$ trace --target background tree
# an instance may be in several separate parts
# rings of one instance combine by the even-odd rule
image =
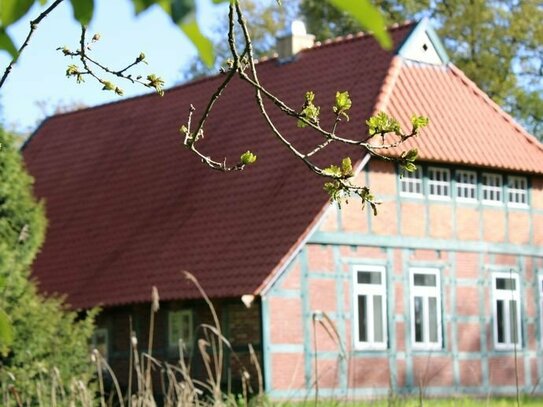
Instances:
[[[79,319],[75,312],[66,310],[59,298],[45,298],[38,294],[35,284],[29,280],[30,267],[43,241],[46,223],[44,215],[43,204],[36,201],[32,195],[32,179],[25,171],[20,153],[14,145],[14,137],[0,129],[0,309],[9,319],[13,333],[11,342],[4,337],[0,344],[0,382],[3,386],[14,385],[18,392],[36,394],[32,387],[41,382],[45,384],[55,368],[58,373],[58,379],[67,385],[75,378],[87,383],[90,379],[93,368],[89,361],[88,341],[93,331],[93,318]]]
[[[245,15],[249,23],[254,52],[255,56],[260,57],[271,54],[276,44],[276,39],[280,32],[284,30],[290,20],[294,18],[297,11],[297,7],[280,6],[275,1],[268,5],[256,0],[244,0],[243,5]],[[182,80],[193,79],[199,77],[218,73],[220,67],[231,55],[230,49],[226,40],[228,33],[228,22],[227,11],[225,8],[223,18],[219,19],[211,28],[213,34],[211,38],[216,57],[215,62],[212,66],[207,66],[200,57],[195,57],[188,67],[182,71]],[[238,28],[236,34],[238,38],[242,39],[244,37]]]
[[[425,15],[431,17],[453,62],[471,79],[495,101],[516,118],[533,134],[543,140],[543,46],[543,27],[540,22],[543,21],[543,7],[539,0],[507,0],[503,1],[463,0],[446,1],[378,0],[373,3],[379,6],[390,22],[402,22],[408,19],[417,19]],[[316,35],[319,40],[358,31],[362,28],[351,16],[333,9],[328,2],[315,0],[301,0],[300,13],[306,20],[310,32]]]

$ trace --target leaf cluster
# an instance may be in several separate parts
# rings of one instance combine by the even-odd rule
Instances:
[[[93,316],[82,320],[75,312],[66,310],[61,300],[57,298],[44,298],[38,293],[35,284],[29,280],[30,266],[43,242],[46,223],[43,204],[36,201],[32,195],[32,179],[25,171],[19,151],[15,147],[14,138],[0,128],[0,311],[0,383],[8,384],[13,381],[7,377],[8,371],[15,379],[18,392],[33,392],[29,383],[56,368],[61,379],[68,383],[71,377],[80,377],[86,384],[90,380],[92,367],[86,363],[88,350],[87,341],[93,330]]]

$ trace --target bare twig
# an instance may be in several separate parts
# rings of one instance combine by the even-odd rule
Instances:
[[[17,54],[10,62],[6,68],[2,77],[0,80],[0,88],[3,86],[7,78],[11,72],[15,64],[26,47],[28,46],[31,39],[40,22],[52,12],[58,5],[65,0],[56,0],[36,18],[30,22],[30,29],[25,40],[19,49],[18,48]]]

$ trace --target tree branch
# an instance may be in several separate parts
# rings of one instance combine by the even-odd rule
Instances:
[[[14,65],[17,61],[26,47],[28,46],[32,36],[34,32],[37,28],[40,22],[52,11],[61,3],[65,0],[56,0],[45,10],[35,19],[30,22],[30,29],[25,40],[17,52],[17,56],[13,58],[6,68],[2,77],[0,80],[0,88],[3,86],[7,78],[11,72]]]

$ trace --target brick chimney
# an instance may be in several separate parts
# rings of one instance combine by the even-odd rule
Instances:
[[[279,61],[285,62],[294,58],[297,53],[304,49],[313,47],[315,39],[315,35],[307,34],[305,24],[299,20],[294,20],[291,24],[290,31],[285,35],[278,38],[277,45],[277,50]]]

